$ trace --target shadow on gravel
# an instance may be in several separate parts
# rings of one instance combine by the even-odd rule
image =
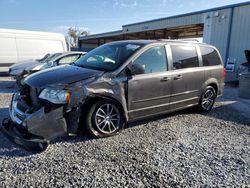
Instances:
[[[0,93],[12,93],[17,91],[18,89],[18,87],[16,83],[14,82],[16,81],[6,80],[2,81],[1,79],[0,84]]]
[[[5,108],[0,108],[0,125],[1,127],[2,120],[10,115],[8,113],[9,109],[7,107]]]
[[[153,117],[128,123],[125,127],[125,129],[127,128],[144,125],[151,122],[155,121],[159,121],[163,119],[170,118],[179,115],[188,115],[197,114],[214,118],[226,121],[230,121],[234,123],[250,126],[250,119],[245,118],[240,115],[240,112],[237,111],[232,108],[231,104],[225,104],[223,105],[219,105],[214,107],[211,112],[207,113],[199,113],[196,108],[191,108],[167,114],[155,116]],[[0,133],[0,159],[2,157],[1,156],[10,157],[22,157],[27,156],[35,154],[24,149],[14,144],[7,139]],[[93,139],[95,139],[86,134],[86,130],[84,130],[78,135],[80,136],[72,137],[65,137],[57,139],[50,144],[56,144],[62,142],[72,143],[72,144],[81,142],[85,142]],[[8,108],[0,108],[0,120],[1,122],[4,117],[8,117]]]
[[[0,134],[0,158],[3,157],[19,157],[31,155],[32,153],[25,150],[21,148],[7,139],[1,132]],[[0,128],[2,125],[2,120],[7,117],[8,117],[8,108],[0,108]]]
[[[196,109],[196,108],[192,107],[194,108],[190,108],[174,112],[168,113],[169,114],[157,115],[152,117],[144,118],[145,119],[135,121],[128,124],[127,124],[125,128],[129,128],[131,127],[138,126],[149,123],[153,121],[159,121],[163,119],[169,118],[182,114],[196,114],[198,113]]]
[[[33,153],[26,150],[18,146],[10,141],[6,138],[4,136],[1,132],[0,134],[0,158],[5,157],[9,158],[16,157],[23,157],[33,155]]]
[[[241,115],[242,114],[231,106],[236,104],[225,104],[227,105],[216,106],[208,113],[200,113],[195,107],[186,109],[179,111],[174,112],[167,114],[162,115],[144,119],[129,123],[126,127],[127,128],[131,127],[138,126],[149,123],[153,121],[157,121],[175,116],[182,114],[183,115],[195,114],[199,114],[205,116],[211,117],[225,121],[229,121],[233,123],[240,124],[248,126],[250,126],[250,115],[249,118],[245,118],[245,117]]]
[[[213,108],[211,112],[207,113],[203,113],[202,115],[215,118],[218,119],[224,120],[225,121],[229,121],[233,123],[241,124],[243,125],[250,126],[250,117],[248,118],[244,117],[240,112],[236,110],[232,107],[235,104],[228,104],[226,105],[218,106]]]

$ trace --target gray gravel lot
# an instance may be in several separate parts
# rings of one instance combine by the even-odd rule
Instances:
[[[204,187],[224,186],[237,187],[250,187],[250,101],[237,98],[237,89],[228,87],[225,90],[225,96],[217,102],[212,112],[207,114],[200,114],[192,109],[166,115],[131,124],[118,135],[103,139],[92,139],[86,135],[82,135],[75,138],[65,138],[51,144],[45,152],[38,154],[33,154],[18,147],[10,142],[0,134],[0,187],[25,187],[29,186],[38,187],[75,187],[79,186],[92,187],[195,187],[199,186]],[[7,78],[0,78],[0,120],[8,116],[8,108],[11,93],[16,90],[13,83]]]

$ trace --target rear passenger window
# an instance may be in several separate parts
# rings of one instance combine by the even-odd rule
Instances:
[[[154,47],[143,52],[133,63],[134,64],[141,64],[145,69],[145,73],[149,73],[162,72],[167,70],[167,60],[165,48],[164,46],[160,46],[158,47]]]
[[[171,47],[172,51],[173,63],[173,69],[181,69],[186,68],[199,67],[199,62],[197,53],[196,48],[195,46],[178,45],[174,45],[172,46]]]
[[[221,63],[220,58],[216,50],[210,47],[200,46],[200,48],[202,56],[203,66],[209,66],[220,65]]]

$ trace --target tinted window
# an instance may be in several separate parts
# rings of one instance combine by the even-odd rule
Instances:
[[[141,64],[145,69],[145,73],[150,73],[166,71],[167,69],[167,63],[165,47],[161,46],[162,47],[154,47],[143,52],[133,63],[134,64]]]
[[[216,50],[210,47],[206,47],[200,46],[201,54],[202,54],[203,66],[207,66],[220,65],[221,63],[220,58]]]
[[[195,67],[199,67],[199,63],[198,56],[196,50],[197,49],[193,46],[179,45],[174,45],[172,46],[171,47],[172,51],[173,63],[173,68],[175,69],[179,69]]]

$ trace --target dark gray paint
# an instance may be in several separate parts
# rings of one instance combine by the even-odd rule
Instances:
[[[80,107],[85,108],[85,102],[96,97],[113,99],[122,107],[126,121],[130,121],[141,118],[173,111],[197,105],[202,92],[207,85],[214,84],[218,89],[218,96],[222,93],[224,85],[224,81],[222,77],[223,69],[223,65],[208,67],[189,68],[180,70],[172,70],[172,59],[169,45],[174,44],[196,45],[200,63],[202,63],[199,50],[199,44],[173,41],[142,41],[144,47],[131,57],[115,71],[111,72],[104,72],[82,68],[71,65],[63,66],[40,72],[30,76],[25,79],[26,84],[36,88],[43,88],[47,87],[68,89],[72,91],[72,95],[70,103],[65,106],[64,111],[58,116],[63,117],[75,107]],[[130,64],[141,54],[146,50],[152,47],[165,45],[167,54],[168,64],[169,70],[164,72],[139,75],[131,75],[127,74]],[[38,115],[38,120],[33,119],[34,122],[41,122]],[[36,134],[42,136],[38,131]],[[133,41],[137,43],[141,41]],[[42,122],[39,126],[43,126]]]

